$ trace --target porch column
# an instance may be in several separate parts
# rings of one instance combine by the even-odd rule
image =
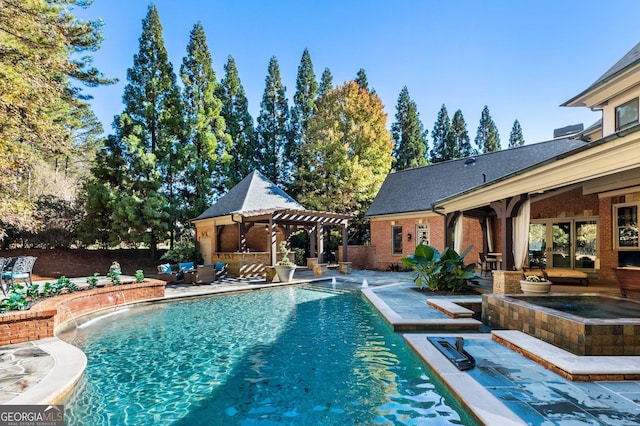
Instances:
[[[318,263],[324,263],[323,254],[324,250],[323,245],[323,227],[321,223],[317,223],[316,226],[316,240],[318,253],[317,254],[318,259]]]
[[[490,226],[488,217],[483,217],[485,218],[478,218],[481,229],[483,245],[482,246],[482,252],[486,255],[489,251],[489,246],[487,232],[487,227]]]
[[[343,251],[343,256],[342,261],[347,263],[348,259],[348,235],[347,222],[345,221],[346,222],[342,224],[342,232],[343,248],[342,253]]]
[[[316,243],[317,245],[315,228],[309,228],[307,227],[306,229],[309,236],[309,252],[310,256],[309,257],[313,258],[317,257],[317,248]]]
[[[277,262],[277,246],[276,241],[277,243],[276,236],[277,238],[276,229],[276,223],[271,216],[269,220],[269,225],[271,240],[271,251],[270,255],[271,259],[271,266],[275,266]]]
[[[238,224],[239,226],[239,252],[246,252],[247,250],[247,243],[246,234],[250,226],[243,222]]]
[[[500,220],[501,230],[501,238],[502,270],[508,271],[512,271],[515,265],[513,253],[513,218],[517,216],[521,205],[528,197],[527,193],[516,196],[507,198],[490,204],[491,208],[495,211],[497,216]]]

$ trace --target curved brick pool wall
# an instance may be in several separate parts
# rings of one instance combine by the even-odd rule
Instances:
[[[55,336],[56,330],[70,320],[84,315],[125,304],[163,298],[165,290],[165,281],[148,279],[143,282],[101,287],[95,289],[85,290],[46,299],[36,304],[29,311],[14,311],[0,314],[0,346],[38,340]]]

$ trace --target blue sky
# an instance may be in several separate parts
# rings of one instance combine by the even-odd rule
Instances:
[[[398,95],[405,84],[416,104],[425,128],[431,131],[441,105],[445,104],[451,117],[458,108],[463,112],[471,140],[475,137],[482,108],[487,105],[500,133],[502,147],[506,149],[513,121],[519,119],[527,144],[552,139],[553,129],[583,122],[586,128],[601,116],[584,108],[560,108],[561,104],[586,88],[640,41],[637,19],[640,14],[640,3],[636,0],[619,0],[614,3],[591,0],[436,0],[289,1],[266,0],[156,0],[167,50],[177,76],[194,23],[200,21],[204,27],[218,81],[224,77],[223,67],[229,54],[234,57],[249,101],[249,109],[255,121],[259,112],[269,60],[273,55],[277,58],[290,105],[294,94],[297,70],[304,48],[309,50],[318,81],[325,67],[331,69],[335,85],[353,79],[360,67],[366,71],[369,84],[382,100],[388,115],[387,126],[394,122]],[[117,85],[84,89],[95,98],[90,103],[109,134],[113,116],[122,112],[122,97],[127,71],[138,48],[141,26],[149,4],[146,0],[96,0],[88,9],[75,11],[78,17],[104,20],[104,41],[100,50],[94,53],[94,64],[107,76],[121,79]]]

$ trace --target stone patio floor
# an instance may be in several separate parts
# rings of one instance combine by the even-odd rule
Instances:
[[[363,293],[390,322],[415,328],[415,332],[405,334],[405,339],[430,366],[436,375],[460,398],[482,423],[490,425],[522,424],[539,425],[640,425],[640,381],[571,382],[491,339],[491,334],[466,319],[453,320],[446,315],[427,305],[426,300],[430,296],[412,289],[411,274],[367,271],[354,271],[349,275],[341,275],[332,270],[323,279],[323,285],[331,285],[330,278],[337,278],[336,286],[361,289]],[[0,347],[0,404],[46,404],[77,378],[78,368],[82,371],[84,354],[56,338],[36,342]],[[577,357],[534,339],[534,343],[516,331],[506,331],[502,337],[533,346],[530,350],[537,350],[584,368],[614,368],[640,372],[640,357]],[[427,328],[440,321],[448,324],[438,335],[462,336],[465,340],[464,349],[476,359],[476,368],[463,372],[458,370],[425,338],[433,333]],[[197,297],[208,294],[263,288],[267,285],[264,281],[230,279],[214,285],[167,285],[166,298]],[[316,279],[312,274],[298,270],[296,283],[310,282]],[[572,286],[568,291],[582,291],[586,289]],[[455,321],[463,325],[456,330]],[[595,291],[594,286],[586,290]]]

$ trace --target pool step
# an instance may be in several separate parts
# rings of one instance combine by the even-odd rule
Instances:
[[[456,300],[450,299],[439,298],[437,299],[427,299],[427,304],[432,307],[441,312],[454,319],[459,318],[471,318],[475,312],[460,305],[460,303],[470,303],[465,299]]]

